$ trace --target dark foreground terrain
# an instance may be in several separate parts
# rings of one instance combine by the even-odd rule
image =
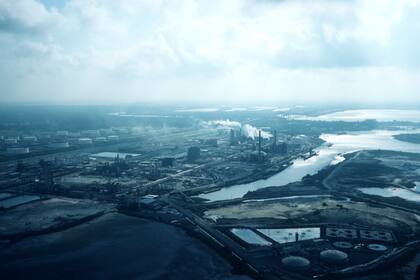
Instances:
[[[0,255],[0,270],[2,274],[1,279],[130,279],[246,279],[230,274],[231,266],[206,246],[187,235],[178,228],[163,224],[118,214],[108,214],[86,224],[53,234],[29,238],[15,244],[3,246]]]

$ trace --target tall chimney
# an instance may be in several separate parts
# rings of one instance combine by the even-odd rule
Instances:
[[[275,152],[277,148],[277,132],[278,131],[274,130],[273,145],[273,152]]]
[[[259,136],[258,151],[258,155],[260,161],[261,159],[261,130],[259,130]]]
[[[232,128],[230,131],[230,145],[234,145],[234,131]]]

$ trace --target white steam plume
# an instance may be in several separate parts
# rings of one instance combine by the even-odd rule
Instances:
[[[242,133],[242,135],[248,138],[254,139],[258,137],[259,131],[261,130],[261,134],[262,138],[267,139],[271,138],[272,134],[269,132],[264,131],[255,127],[249,124],[244,124],[243,126],[240,122],[227,120],[212,120],[214,121],[209,121],[205,123],[210,126],[215,126],[216,128],[227,129],[232,129],[237,130],[241,129]]]
[[[242,131],[243,135],[249,138],[255,139],[259,135],[259,131],[261,131],[261,137],[265,139],[268,139],[272,137],[272,134],[268,132],[261,130],[251,125],[247,124],[246,124],[242,126]]]
[[[211,126],[215,126],[219,128],[231,129],[240,128],[241,128],[241,123],[237,122],[238,121],[222,120],[214,120],[212,121],[208,121],[207,124]]]

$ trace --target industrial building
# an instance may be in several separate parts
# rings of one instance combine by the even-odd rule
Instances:
[[[29,148],[27,147],[8,147],[6,150],[7,153],[12,155],[27,154],[30,152]]]
[[[102,152],[94,154],[93,154],[89,157],[99,160],[107,160],[124,159],[122,160],[133,158],[140,156],[139,154],[129,153],[111,152]]]
[[[4,141],[5,144],[8,145],[16,145],[18,143],[18,139],[16,138],[6,138]]]
[[[187,161],[192,162],[193,162],[199,159],[200,157],[200,147],[189,147],[187,153]]]
[[[107,140],[112,141],[118,141],[119,140],[119,136],[115,135],[109,135],[108,137],[107,135]]]
[[[55,149],[66,148],[70,147],[69,142],[53,142],[48,144],[49,147]]]
[[[24,142],[29,143],[34,143],[38,141],[38,138],[35,136],[23,136],[22,139]]]
[[[107,142],[107,138],[105,137],[96,137],[94,140],[95,143],[105,143]]]
[[[78,144],[81,145],[89,145],[93,144],[93,142],[91,138],[79,138],[78,140]]]
[[[160,158],[160,159],[162,167],[166,167],[173,166],[175,161],[175,158],[173,157],[164,157]]]
[[[57,131],[56,134],[58,136],[68,136],[69,134],[69,132],[64,130],[60,130],[62,131]]]

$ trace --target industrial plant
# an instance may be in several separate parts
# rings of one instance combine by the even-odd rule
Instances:
[[[229,120],[217,119],[221,113],[181,113],[176,110],[170,113],[165,109],[166,118],[124,117],[115,114],[97,115],[99,124],[87,127],[82,122],[77,129],[53,122],[10,130],[4,123],[1,128],[1,159],[0,228],[2,271],[8,275],[17,274],[22,268],[19,260],[27,258],[35,249],[25,241],[78,231],[92,224],[105,228],[106,221],[119,222],[124,216],[181,229],[199,244],[204,244],[219,258],[232,267],[236,274],[257,279],[360,279],[376,279],[382,270],[389,270],[391,275],[402,275],[401,266],[407,264],[414,276],[419,270],[415,257],[420,247],[419,196],[415,188],[419,178],[420,159],[416,153],[387,150],[348,148],[338,141],[354,131],[392,130],[396,123],[376,122],[332,123],[295,120],[278,115],[275,111],[258,111],[241,114],[229,113]],[[389,190],[393,195],[374,195],[373,191]],[[419,125],[411,123],[413,130]],[[48,258],[42,254],[35,258]]]

